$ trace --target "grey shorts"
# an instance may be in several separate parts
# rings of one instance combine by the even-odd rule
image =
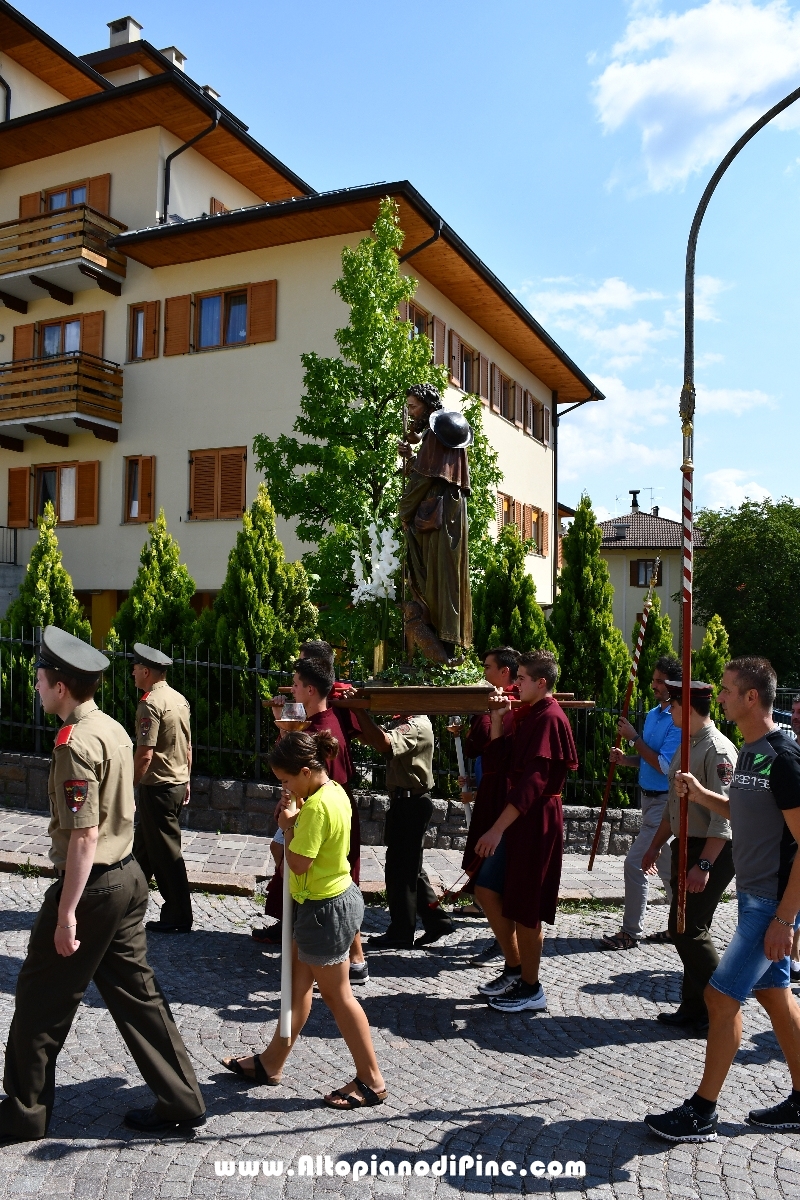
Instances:
[[[349,950],[355,935],[360,928],[364,912],[364,902],[360,889],[352,882],[345,891],[337,896],[326,900],[307,900],[301,904],[294,904],[294,938],[297,943],[299,960],[313,966],[327,966],[344,962],[349,956]]]

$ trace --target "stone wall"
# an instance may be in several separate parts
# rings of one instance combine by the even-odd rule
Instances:
[[[182,813],[182,824],[192,829],[214,832],[271,836],[276,828],[273,814],[280,788],[265,783],[194,776],[192,780],[192,802]],[[0,806],[43,812],[48,808],[47,788],[49,760],[45,757],[7,753],[0,753]],[[424,843],[426,848],[464,849],[466,831],[463,807],[458,801],[433,799],[434,810]],[[620,855],[626,853],[640,828],[642,812],[632,809],[608,809],[598,853]],[[366,845],[383,845],[385,819],[390,800],[386,794],[357,791],[362,843]],[[565,806],[565,852],[584,854],[590,852],[598,810],[589,807]]]

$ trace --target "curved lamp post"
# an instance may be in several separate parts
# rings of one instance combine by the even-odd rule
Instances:
[[[725,172],[746,144],[773,119],[800,98],[800,87],[788,95],[760,118],[739,138],[715,171],[704,191],[695,213],[687,243],[685,285],[685,330],[684,381],[679,404],[683,439],[682,485],[683,555],[682,600],[682,660],[683,674],[682,707],[681,771],[688,772],[690,745],[690,694],[692,622],[693,536],[693,449],[695,398],[694,373],[694,292],[696,247],[701,224],[712,195]],[[680,797],[680,815],[677,926],[679,934],[685,931],[686,875],[688,836],[688,797]]]

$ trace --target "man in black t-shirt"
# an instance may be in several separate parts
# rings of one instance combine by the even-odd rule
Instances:
[[[726,666],[718,699],[728,719],[736,723],[744,738],[730,785],[729,800],[702,787],[692,774],[676,774],[676,787],[694,801],[731,820],[732,850],[737,883],[738,923],[732,939],[704,994],[710,1021],[703,1078],[695,1094],[681,1106],[666,1113],[648,1115],[644,1121],[656,1135],[670,1142],[703,1142],[717,1139],[716,1103],[741,1041],[741,1007],[752,991],[769,1016],[790,1071],[793,1090],[788,1098],[772,1108],[750,1111],[748,1123],[771,1130],[800,1130],[800,1008],[790,990],[790,955],[800,907],[800,855],[796,855],[800,831],[800,745],[775,726],[772,717],[777,675],[765,658],[739,658]]]

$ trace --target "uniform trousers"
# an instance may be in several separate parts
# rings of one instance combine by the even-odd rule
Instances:
[[[58,955],[54,943],[62,881],[58,880],[46,891],[42,907],[33,925],[27,955],[17,980],[15,1010],[8,1037],[3,1081],[6,1097],[0,1104],[0,1135],[27,1140],[46,1136],[54,1104],[56,1061],[88,984],[93,979],[146,1083],[156,1095],[156,1113],[166,1119],[188,1120],[203,1114],[205,1105],[185,1047],[168,1006],[146,958],[146,937],[142,922],[150,894],[139,865],[132,859],[124,867],[105,871],[87,883],[76,910],[78,950],[68,958]]]
[[[386,847],[385,878],[390,920],[387,935],[400,942],[413,943],[418,916],[426,932],[434,932],[451,922],[435,905],[437,899],[423,866],[423,838],[433,811],[433,805],[429,792],[408,795],[398,792],[393,793],[386,820],[385,831]]]
[[[186,783],[176,784],[139,785],[138,822],[134,837],[133,853],[140,865],[147,881],[154,877],[164,901],[159,919],[166,925],[191,926],[194,919],[186,868],[182,853],[179,819],[186,793]]]
[[[685,933],[677,934],[678,838],[672,842],[672,877],[673,899],[671,904],[668,927],[684,968],[680,1012],[706,1020],[707,1011],[703,993],[720,961],[710,930],[716,908],[727,886],[735,876],[730,839],[713,864],[704,890],[698,893],[686,892]],[[705,837],[688,837],[687,871],[701,859],[706,840]]]
[[[642,815],[640,832],[634,840],[626,856],[624,866],[625,902],[622,924],[622,930],[637,939],[642,937],[649,892],[648,878],[641,869],[642,860],[660,824],[666,805],[667,793],[648,797],[640,790]],[[662,849],[657,860],[657,871],[664,884],[668,903],[671,902],[670,879],[670,850],[666,844]]]

